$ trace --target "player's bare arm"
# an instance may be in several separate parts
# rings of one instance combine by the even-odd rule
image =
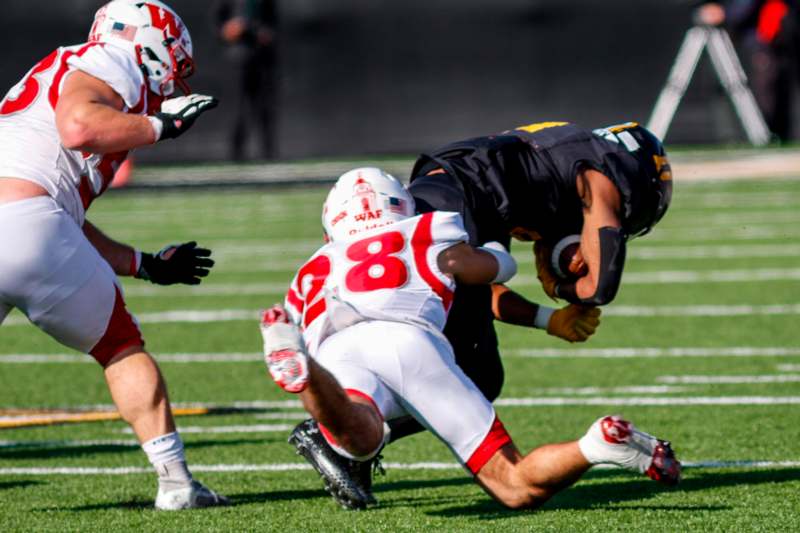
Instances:
[[[114,240],[106,235],[98,228],[86,219],[83,226],[83,232],[89,241],[105,260],[109,263],[116,274],[122,276],[130,276],[135,274],[136,250],[132,247]]]
[[[76,71],[67,78],[55,111],[57,128],[63,145],[69,149],[101,154],[125,151],[154,143],[157,139],[154,129],[149,119],[145,116],[123,113],[124,103],[121,97],[106,83],[84,72]]]
[[[98,79],[79,71],[68,77],[55,111],[57,128],[63,145],[67,148],[92,153],[106,154],[126,151],[163,140],[177,138],[190,129],[201,114],[218,106],[218,101],[214,97],[196,94],[168,99],[162,103],[160,111],[151,116],[136,115],[124,113],[124,101],[110,86]]]
[[[513,258],[499,245],[490,248],[486,247],[477,248],[465,243],[461,243],[447,249],[440,253],[437,259],[438,266],[443,273],[450,275],[458,282],[471,285],[492,283],[497,280],[508,281],[516,272],[516,264]]]
[[[600,321],[601,312],[599,308],[571,304],[561,309],[553,309],[530,301],[503,284],[492,284],[492,308],[495,318],[505,323],[527,327],[545,329],[548,334],[570,342],[584,342],[595,333]]]
[[[557,286],[556,291],[557,295],[573,303],[581,303],[589,305],[604,305],[613,300],[620,285],[625,257],[625,238],[620,217],[621,202],[620,193],[608,177],[595,170],[585,170],[579,177],[577,184],[577,191],[583,205],[584,222],[581,236],[580,251],[583,262],[588,269],[587,274],[581,277],[574,283],[563,283]]]
[[[89,241],[106,261],[110,264],[117,275],[124,276],[133,276],[150,281],[155,284],[164,285],[181,284],[198,285],[214,265],[210,250],[198,247],[196,242],[190,242],[177,245],[169,245],[154,254],[139,251],[128,245],[114,240],[106,235],[102,231],[88,221],[84,222],[83,231]]]

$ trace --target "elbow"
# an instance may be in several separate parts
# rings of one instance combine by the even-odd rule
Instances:
[[[57,118],[57,127],[61,143],[66,149],[73,150],[89,151],[95,139],[94,133],[88,122],[79,110],[67,114],[63,117]]]
[[[615,298],[621,283],[621,277],[616,277],[613,279],[601,279],[597,284],[593,294],[589,297],[580,299],[582,304],[594,306],[602,306],[611,303]]]

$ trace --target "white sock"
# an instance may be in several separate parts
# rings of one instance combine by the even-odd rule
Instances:
[[[192,477],[186,463],[183,444],[181,439],[176,431],[153,439],[143,444],[142,448],[158,475],[160,488],[167,491],[185,487],[191,485]]]

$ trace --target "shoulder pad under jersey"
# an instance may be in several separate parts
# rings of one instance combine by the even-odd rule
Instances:
[[[432,240],[437,243],[444,242],[458,243],[459,242],[469,242],[469,237],[465,228],[461,214],[455,212],[435,211],[431,213],[433,218],[431,224]]]
[[[130,52],[106,43],[96,43],[79,56],[73,54],[66,62],[72,67],[99,79],[107,84],[120,95],[127,107],[131,109],[137,106],[142,96],[142,88],[144,84],[144,78]]]

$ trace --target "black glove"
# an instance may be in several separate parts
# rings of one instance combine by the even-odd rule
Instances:
[[[163,126],[160,137],[156,140],[172,139],[181,135],[187,131],[201,114],[218,106],[218,100],[214,97],[196,94],[174,98],[164,101],[161,106],[161,111],[156,113],[154,117],[162,122]]]
[[[179,283],[191,285],[197,285],[201,283],[201,279],[209,274],[209,269],[214,266],[214,261],[210,259],[211,251],[207,249],[197,247],[197,243],[193,241],[179,245],[168,245],[156,254],[142,253],[140,267],[135,277],[151,281],[153,284],[168,285]]]

